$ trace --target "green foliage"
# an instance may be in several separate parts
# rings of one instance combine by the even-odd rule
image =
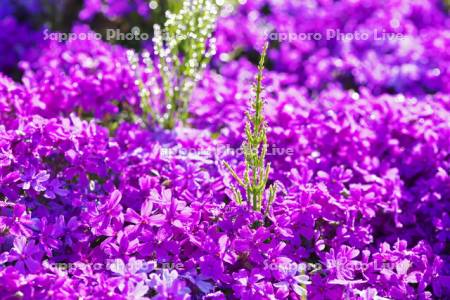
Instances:
[[[242,144],[245,160],[245,171],[242,179],[240,178],[235,171],[227,162],[223,162],[226,167],[239,184],[246,192],[246,201],[253,206],[254,211],[261,211],[263,199],[270,172],[270,163],[265,164],[265,158],[268,146],[266,133],[267,125],[263,114],[264,102],[262,95],[262,80],[264,65],[268,44],[266,44],[262,52],[258,68],[258,73],[256,83],[254,87],[255,97],[251,104],[252,108],[252,112],[246,112],[247,120],[245,129],[246,135],[246,141]],[[276,194],[276,185],[271,185],[269,189],[268,205],[266,209],[267,214]],[[237,203],[242,204],[243,198],[239,189],[232,185],[232,190]]]
[[[215,51],[215,40],[212,36],[218,14],[218,8],[213,0],[185,0],[181,9],[176,13],[166,11],[166,20],[163,30],[158,24],[154,25],[154,50],[157,61],[156,69],[148,53],[144,51],[143,58],[148,73],[157,71],[162,82],[162,95],[164,108],[156,111],[152,96],[160,96],[151,94],[142,78],[137,71],[137,84],[139,85],[144,122],[150,114],[153,123],[157,123],[165,128],[170,129],[174,127],[177,120],[185,122],[188,117],[188,107],[192,92]],[[134,69],[138,71],[139,59],[135,53],[130,50],[129,55],[130,62]],[[154,86],[156,81],[149,84]]]

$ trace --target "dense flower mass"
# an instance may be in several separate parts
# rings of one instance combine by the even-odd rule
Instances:
[[[448,299],[450,292],[450,215],[450,20],[446,1],[296,0],[215,1],[222,6],[213,36],[218,50],[191,95],[187,123],[178,122],[171,131],[142,119],[142,87],[137,84],[136,73],[142,74],[144,89],[151,94],[164,90],[163,73],[147,71],[143,63],[129,64],[126,47],[98,39],[46,40],[42,32],[54,26],[37,21],[45,15],[42,11],[59,11],[64,7],[77,7],[78,18],[71,30],[77,36],[93,33],[92,22],[101,14],[107,19],[131,20],[137,15],[150,22],[164,18],[153,14],[174,6],[172,1],[80,1],[78,6],[67,0],[61,8],[56,1],[4,1],[0,7],[0,218],[0,299],[385,299]],[[261,211],[254,211],[251,204],[237,204],[232,189],[237,180],[221,162],[226,161],[239,176],[246,176],[246,159],[240,147],[246,136],[245,111],[249,112],[261,46],[269,40],[268,60],[262,81],[268,147],[264,157],[271,167]],[[278,187],[274,201],[269,206],[269,184]],[[159,72],[158,55],[150,52],[150,58]],[[40,16],[30,22],[24,15]],[[150,49],[148,40],[141,49]]]
[[[142,15],[148,15],[150,8],[147,2],[143,0],[126,1],[122,0],[116,1],[105,1],[106,3],[103,3],[104,1],[96,0],[86,0],[83,8],[80,13],[80,19],[85,20],[93,18],[96,14],[101,13],[110,18],[116,18],[133,12],[137,12]]]
[[[29,52],[20,65],[24,73],[22,80],[29,90],[42,104],[40,108],[40,114],[49,117],[58,115],[62,113],[68,114],[73,111],[80,111],[92,114],[99,118],[107,114],[118,114],[117,104],[126,100],[129,105],[135,104],[137,91],[135,87],[133,74],[127,61],[126,50],[97,40],[85,40],[75,39],[63,43],[53,40],[49,40],[42,43],[34,50]],[[86,34],[93,33],[85,26],[75,26],[73,30],[75,34]]]

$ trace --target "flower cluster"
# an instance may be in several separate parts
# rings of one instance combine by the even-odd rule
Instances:
[[[98,0],[86,0],[82,9],[79,15],[80,19],[85,21],[94,18],[98,14],[102,14],[106,17],[110,19],[115,19],[137,12],[140,16],[148,17],[151,9],[157,8],[157,1],[151,1],[151,2],[144,0],[113,0],[104,1]]]
[[[8,15],[4,18],[1,17],[1,11],[0,13],[0,26],[2,29],[0,32],[0,54],[1,52],[0,61],[0,72],[8,73],[14,75],[14,73],[18,68],[17,64],[26,54],[30,47],[35,46],[38,40],[38,34],[30,29],[29,25],[18,23],[16,19]]]
[[[383,2],[367,0],[357,1],[316,1],[304,2],[293,0],[281,1],[267,0],[248,1],[234,13],[224,17],[218,28],[218,50],[223,55],[218,57],[228,59],[243,51],[251,54],[266,37],[278,46],[270,52],[270,57],[277,62],[274,67],[280,71],[296,74],[300,83],[314,92],[321,91],[332,82],[338,83],[345,88],[369,87],[374,94],[391,93],[404,93],[410,95],[420,95],[439,92],[448,92],[450,72],[447,62],[449,58],[447,49],[450,42],[450,32],[448,28],[448,14],[443,2],[422,0],[413,2],[404,0]]]
[[[54,40],[47,40],[40,44],[35,50],[29,51],[20,64],[20,66],[24,73],[22,80],[29,91],[42,105],[36,108],[43,115],[51,117],[72,112],[90,115],[100,118],[110,115],[119,114],[119,106],[135,106],[138,102],[134,76],[131,66],[129,66],[125,49],[113,46],[96,39],[92,40],[74,39],[64,43]],[[74,34],[87,34],[91,32],[87,26],[80,25],[73,28]]]
[[[99,40],[47,41],[15,14],[13,2],[0,6],[0,38],[0,190],[0,299],[347,299],[445,299],[450,293],[450,276],[448,251],[450,219],[450,111],[448,51],[450,18],[443,1],[294,1],[256,0],[243,2],[232,11],[222,11],[214,35],[218,51],[190,95],[186,125],[176,123],[171,131],[155,126],[142,126],[142,90],[152,91],[163,86],[161,75],[147,70],[144,63],[129,64],[126,48]],[[258,70],[256,54],[265,38],[269,40],[267,68],[259,82],[265,89],[264,118],[268,125],[265,131],[265,161],[272,167],[266,184],[279,187],[268,211],[237,204],[231,188],[237,181],[222,162],[226,160],[237,174],[244,174],[247,167],[245,153],[209,151],[224,146],[237,150],[246,138],[246,113]],[[352,39],[301,39],[299,33],[318,32],[324,37],[330,29],[346,32],[393,32],[405,34],[408,40]],[[143,1],[83,1],[85,19],[99,12],[125,18]],[[275,33],[296,33],[297,38],[275,40]],[[75,25],[73,33],[91,33],[88,25]],[[141,82],[136,82],[136,73],[143,74]],[[158,57],[152,51],[146,58]]]

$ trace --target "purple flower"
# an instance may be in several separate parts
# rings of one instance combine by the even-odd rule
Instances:
[[[330,270],[337,280],[350,280],[350,281],[354,279],[354,273],[355,265],[359,264],[359,262],[353,259],[359,255],[360,251],[351,247],[345,246],[347,245],[342,245],[336,254],[334,249],[330,249],[330,252],[325,255],[327,268]]]
[[[154,273],[150,275],[150,280],[149,285],[157,291],[158,295],[154,298],[159,300],[166,299],[186,300],[191,298],[189,294],[190,293],[190,289],[186,287],[184,281],[179,278],[177,271],[174,270],[170,271],[163,269],[161,276]]]
[[[44,197],[51,199],[55,199],[57,195],[63,197],[67,196],[69,193],[68,191],[60,187],[64,184],[62,182],[57,179],[52,179],[46,187],[45,194],[44,192]]]
[[[323,182],[327,182],[329,190],[333,192],[335,196],[340,193],[344,192],[344,187],[345,189],[344,183],[348,182],[352,177],[352,170],[346,169],[342,165],[338,167],[336,166],[332,168],[329,174],[323,171],[318,171],[317,175]]]
[[[50,225],[45,217],[37,222],[36,226],[39,232],[39,242],[42,246],[47,256],[52,257],[52,250],[56,249],[61,246],[62,243],[59,239],[61,232],[58,228],[58,224]]]
[[[36,273],[40,271],[41,267],[40,260],[42,256],[39,248],[33,240],[29,240],[25,237],[21,236],[17,236],[14,241],[14,246],[8,257],[8,261],[15,262],[15,268],[24,273],[27,272]]]
[[[165,224],[170,224],[179,229],[184,229],[190,222],[190,217],[192,213],[192,208],[188,207],[186,202],[178,200],[177,198],[173,196],[171,191],[167,189],[163,189],[161,194],[154,191],[152,194],[154,199],[158,202],[162,209],[165,216]]]
[[[266,296],[273,295],[273,289],[271,285],[267,285],[264,281],[265,276],[260,272],[262,271],[258,269],[254,269],[250,272],[243,269],[232,274],[234,281],[231,285],[233,289],[235,296],[241,299],[253,299]]]
[[[12,234],[18,236],[22,235],[26,237],[32,236],[33,232],[32,230],[33,226],[33,222],[29,213],[27,213],[26,206],[19,204],[15,204],[13,208],[10,216],[0,216],[0,225],[5,228],[3,229],[8,231]]]
[[[35,168],[31,166],[31,167],[26,170],[25,171],[21,177],[22,182],[19,186],[23,188],[21,189],[28,190],[31,188],[37,192],[47,191],[46,190],[46,186],[44,186],[44,182],[45,183],[49,180],[50,176],[45,170],[43,170],[36,172]]]
[[[224,274],[225,269],[222,260],[218,257],[210,255],[206,255],[201,257],[199,261],[199,265],[201,272],[205,277],[210,278],[216,281],[218,281],[224,278],[223,276]]]
[[[122,193],[118,190],[114,190],[111,194],[109,198],[104,203],[97,207],[95,212],[93,212],[93,216],[92,223],[99,231],[105,231],[111,234],[111,225],[117,225],[122,222],[123,216],[122,211],[122,207],[120,203],[122,199]]]
[[[154,226],[160,226],[164,224],[166,218],[164,214],[157,214],[155,210],[153,210],[153,200],[147,198],[143,203],[141,207],[140,214],[136,213],[133,209],[127,209],[125,216],[125,220],[133,224],[132,229],[128,231],[128,234],[133,235],[137,235],[143,230],[150,230]]]
[[[139,241],[132,236],[122,231],[117,234],[117,238],[114,242],[110,241],[115,239],[111,238],[104,242],[104,247],[105,252],[111,257],[126,257],[135,253],[136,253],[139,248]]]
[[[85,233],[84,233],[81,226],[81,222],[75,216],[70,218],[67,222],[65,221],[66,217],[64,215],[60,215],[57,220],[54,226],[54,232],[53,234],[63,238],[65,245],[71,247],[75,244],[79,242],[85,241],[89,236]]]
[[[277,295],[280,295],[281,293],[287,297],[288,297],[290,289],[292,289],[298,296],[303,297],[307,295],[307,291],[305,287],[304,286],[311,284],[307,275],[295,275],[297,276],[289,277],[287,280],[279,282],[274,284],[275,287],[278,288]]]
[[[120,292],[129,297],[136,297],[145,295],[148,290],[148,286],[143,282],[147,279],[147,275],[141,271],[143,265],[142,261],[138,260],[133,257],[129,260],[127,264],[121,259],[116,259],[109,264],[109,269],[115,276],[110,279],[109,282],[112,286],[117,287]]]

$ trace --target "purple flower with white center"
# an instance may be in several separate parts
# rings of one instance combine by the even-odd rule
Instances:
[[[0,148],[0,167],[5,167],[10,165],[15,159],[10,149],[4,149]]]
[[[35,273],[40,272],[41,266],[40,260],[42,256],[42,252],[36,244],[34,240],[30,240],[23,236],[19,236],[15,238],[13,245],[15,245],[8,256],[8,262],[15,262],[15,268],[16,268],[23,273]]]
[[[305,275],[295,275],[297,276],[288,277],[286,280],[278,282],[274,284],[274,287],[278,288],[277,295],[277,296],[284,295],[285,295],[287,298],[291,290],[295,292],[298,296],[303,297],[307,295],[307,290],[305,286],[311,284],[311,282],[309,276]]]
[[[200,274],[201,275],[196,275],[188,274],[182,276],[192,282],[198,289],[200,289],[203,294],[208,294],[214,289],[214,285],[213,284],[209,282],[207,277]]]
[[[336,254],[334,249],[330,249],[329,253],[325,254],[326,260],[326,264],[327,268],[336,279],[342,281],[350,281],[354,280],[354,272],[356,264],[357,265],[361,263],[354,259],[359,255],[360,251],[351,247],[344,245],[342,245]]]
[[[45,183],[49,180],[50,176],[45,170],[41,170],[37,172],[35,168],[32,166],[25,170],[25,171],[21,177],[21,180],[24,182],[19,185],[23,190],[29,190],[31,187],[34,191],[38,192],[42,192],[46,190],[46,184],[44,187],[44,183]]]
[[[153,298],[158,300],[169,299],[184,300],[191,299],[190,294],[190,289],[186,286],[184,281],[180,279],[177,271],[173,270],[171,271],[164,269],[160,275],[154,273],[149,276],[150,280],[149,285],[156,290],[158,294]]]
[[[112,286],[117,287],[120,292],[126,295],[131,294],[135,296],[139,294],[144,295],[148,290],[148,286],[144,284],[147,279],[147,274],[141,271],[143,267],[143,261],[135,259],[133,256],[126,264],[122,259],[116,259],[108,264],[108,269],[116,276],[109,279],[109,282]]]

